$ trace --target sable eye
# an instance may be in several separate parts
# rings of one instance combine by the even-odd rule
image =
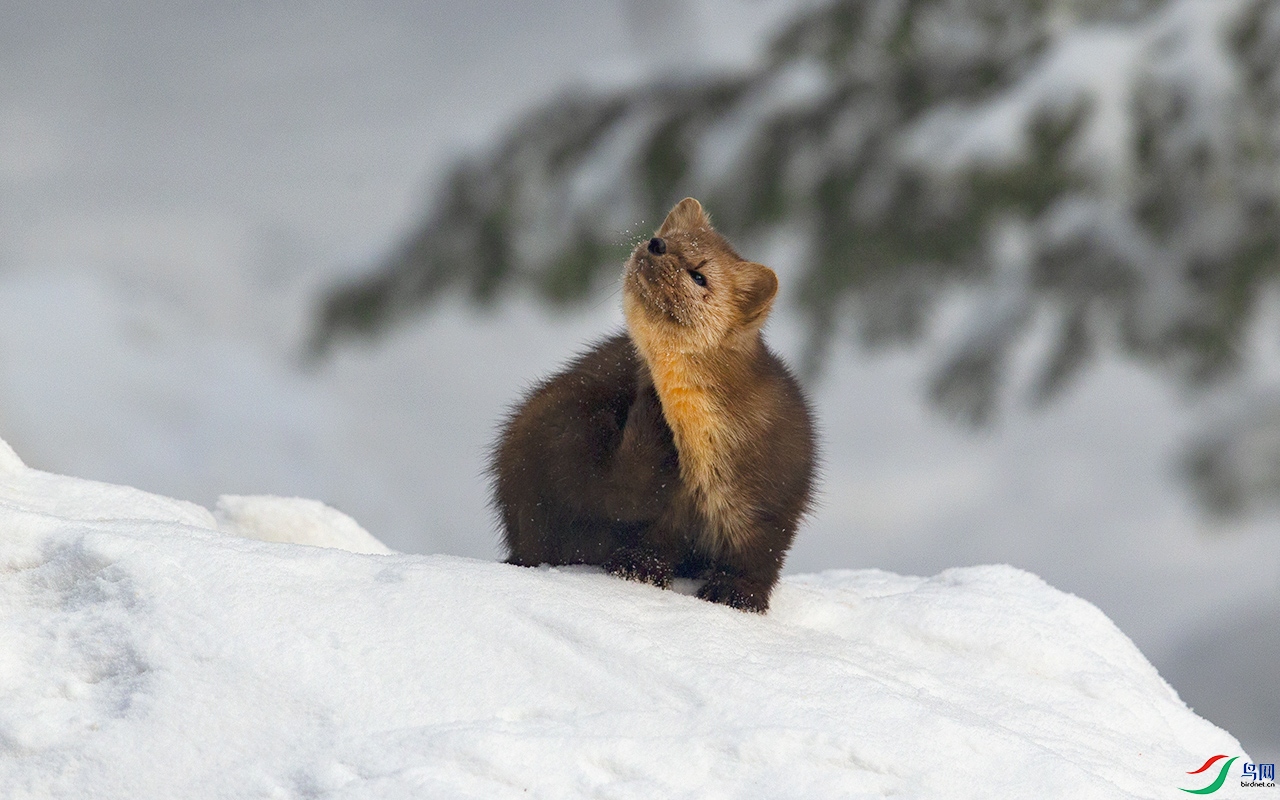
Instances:
[[[688,270],[688,273],[694,282],[701,287],[705,287],[707,283],[705,276],[700,272],[696,270]]]

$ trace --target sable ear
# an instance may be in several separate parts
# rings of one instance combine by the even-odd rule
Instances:
[[[696,199],[690,197],[682,200],[671,210],[657,232],[657,237],[664,237],[675,231],[693,231],[701,229],[711,229],[712,225],[701,205]]]
[[[740,266],[746,276],[742,310],[744,323],[749,324],[762,322],[769,312],[779,286],[776,274],[769,268],[763,265],[751,262],[743,262]]]

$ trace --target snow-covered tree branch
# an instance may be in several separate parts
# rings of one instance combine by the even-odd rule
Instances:
[[[701,197],[722,229],[745,241],[785,233],[802,243],[798,282],[790,291],[809,329],[808,367],[819,367],[834,336],[851,328],[865,344],[917,343],[930,335],[940,302],[969,297],[969,323],[951,331],[930,393],[942,409],[973,424],[988,421],[1007,385],[1009,355],[1035,330],[1053,331],[1031,378],[1031,398],[1042,402],[1058,394],[1097,353],[1108,349],[1150,364],[1183,385],[1201,386],[1239,377],[1244,341],[1280,261],[1280,4],[1272,0],[1219,0],[1008,2],[1000,0],[840,0],[802,11],[777,33],[756,68],[739,74],[670,79],[619,90],[563,95],[519,122],[493,150],[459,165],[445,181],[421,224],[374,272],[327,295],[313,344],[319,352],[344,333],[369,333],[453,290],[486,304],[508,289],[528,290],[555,304],[583,300],[613,277],[623,252],[682,195]]]

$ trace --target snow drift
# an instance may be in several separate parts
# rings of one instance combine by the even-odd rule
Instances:
[[[200,507],[140,491],[32,471],[0,441],[0,794],[6,797],[621,797],[1167,797],[1209,754],[1242,752],[1233,737],[1190,712],[1126,637],[1095,607],[1008,566],[953,569],[927,580],[866,569],[785,578],[766,617],[744,613],[582,569],[526,569],[453,557],[362,554],[244,537],[377,550],[376,541],[346,517],[311,501],[235,497],[221,504],[219,518]]]

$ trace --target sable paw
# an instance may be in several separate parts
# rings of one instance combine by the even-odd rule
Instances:
[[[668,588],[671,583],[674,570],[672,565],[652,551],[644,548],[624,548],[615,552],[603,565],[605,570],[611,574],[622,578],[651,584],[660,588]]]
[[[740,610],[761,613],[767,612],[769,602],[769,588],[742,578],[721,574],[715,574],[697,592],[698,597],[708,601],[727,605]]]

